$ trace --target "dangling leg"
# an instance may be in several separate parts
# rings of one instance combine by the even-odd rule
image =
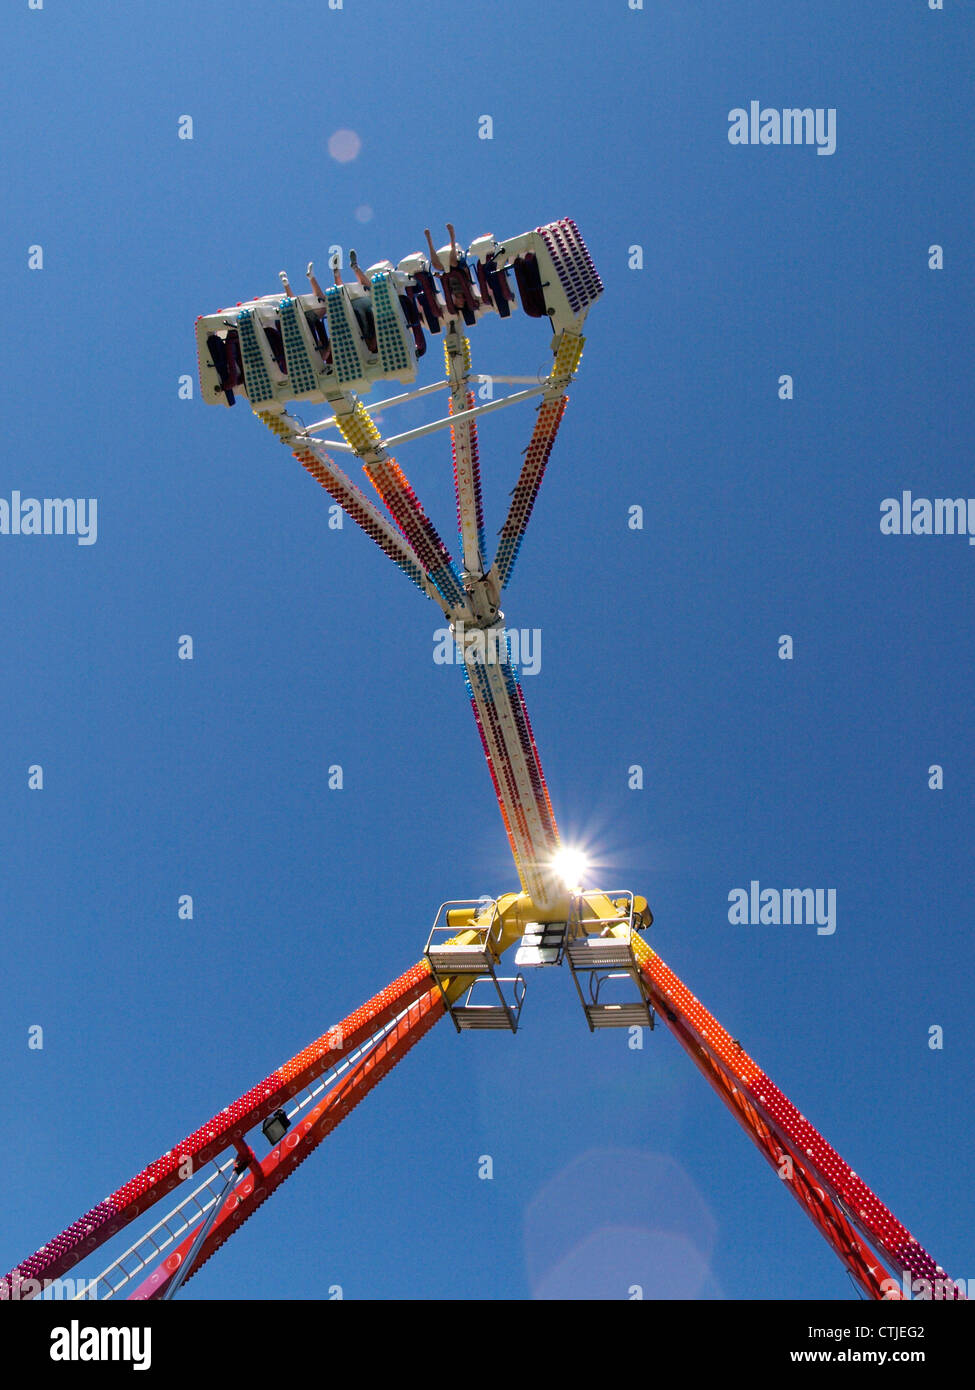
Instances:
[[[313,292],[321,301],[325,302],[325,295],[317,279],[314,274],[314,263],[309,261],[306,271],[306,275],[309,280]]]
[[[367,275],[363,272],[358,263],[357,254],[354,249],[350,249],[349,255],[350,265],[360,286],[367,290],[371,291],[371,283]]]
[[[285,290],[285,293],[290,297],[295,297],[286,272],[283,270],[279,272],[279,277]]]
[[[433,244],[430,231],[427,227],[425,234],[430,253],[430,261],[431,267],[439,273],[444,273],[445,269]]]

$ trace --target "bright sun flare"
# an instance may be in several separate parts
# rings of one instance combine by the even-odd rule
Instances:
[[[587,856],[582,850],[570,847],[562,847],[553,858],[552,865],[556,873],[562,880],[567,888],[574,889],[580,887],[582,878],[588,866]]]

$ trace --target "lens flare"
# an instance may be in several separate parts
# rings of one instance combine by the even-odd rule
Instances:
[[[575,891],[581,887],[581,880],[588,867],[587,855],[580,849],[573,847],[567,846],[560,849],[552,860],[552,868],[568,889]]]

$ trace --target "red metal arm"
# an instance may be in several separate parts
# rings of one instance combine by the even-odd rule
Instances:
[[[32,1297],[43,1282],[60,1276],[231,1145],[286,1102],[360,1046],[409,1005],[430,992],[430,972],[426,961],[420,962],[219,1113],[79,1219],[0,1280],[0,1300]]]
[[[647,994],[657,1012],[767,1159],[781,1172],[790,1173],[789,1188],[865,1292],[874,1300],[901,1297],[902,1280],[925,1279],[934,1298],[959,1299],[964,1296],[927,1252],[795,1107],[671,970],[641,939],[633,940]]]

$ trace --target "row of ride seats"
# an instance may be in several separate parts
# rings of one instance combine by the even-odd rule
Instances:
[[[474,280],[469,265],[464,261],[440,274],[442,304],[433,273],[428,270],[417,270],[398,298],[407,324],[413,335],[417,357],[423,356],[428,346],[423,332],[424,322],[430,332],[439,333],[444,310],[448,316],[461,315],[468,327],[476,322],[478,303],[474,293]],[[211,333],[206,343],[229,404],[234,404],[234,390],[245,386],[238,330],[231,327],[225,338]],[[513,297],[506,268],[497,268],[492,257],[475,265],[480,304],[492,306],[502,318],[510,316]],[[543,288],[535,254],[530,252],[514,261],[514,272],[523,310],[530,317],[546,317]],[[364,342],[371,353],[377,353],[375,322],[369,295],[353,295],[351,302]],[[306,310],[306,321],[325,366],[332,366],[332,353],[324,317]],[[279,321],[271,325],[262,325],[274,360],[281,372],[287,376],[287,362]]]

